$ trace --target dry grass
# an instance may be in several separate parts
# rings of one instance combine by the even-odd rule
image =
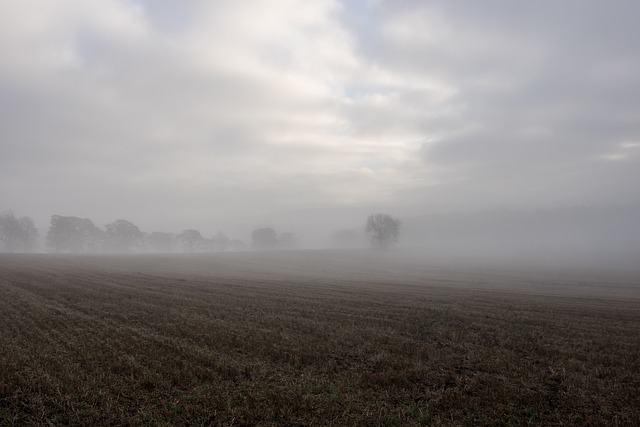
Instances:
[[[634,279],[588,280],[554,274],[524,274],[425,267],[416,261],[374,258],[359,253],[305,252],[294,254],[259,254],[113,257],[28,256],[6,255],[0,256],[0,425],[491,425],[640,425],[640,288]]]

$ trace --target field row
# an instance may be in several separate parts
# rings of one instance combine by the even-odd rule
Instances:
[[[351,264],[341,256],[317,253],[309,255],[270,255],[131,257],[2,256],[0,267],[0,425],[368,425],[561,425],[640,425],[639,299],[618,297],[635,293],[633,282],[583,282],[570,278],[485,272],[451,271],[393,260],[368,262],[358,254],[352,256]],[[585,287],[576,297],[565,291],[549,297],[552,286]],[[612,298],[593,298],[588,295],[604,295],[608,289]],[[509,277],[515,284],[512,292],[508,289]]]

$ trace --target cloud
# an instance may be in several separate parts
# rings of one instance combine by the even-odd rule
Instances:
[[[436,112],[419,116],[415,116],[415,126],[425,135],[419,154],[439,185],[407,190],[413,199],[420,197],[435,204],[475,207],[522,205],[552,206],[578,204],[634,203],[639,192],[628,183],[640,177],[637,159],[624,152],[625,166],[611,161],[620,156],[620,143],[637,139],[639,106],[630,94],[638,92],[638,62],[628,38],[638,38],[638,32],[630,17],[638,6],[625,1],[616,8],[597,2],[539,2],[527,5],[509,5],[439,2],[381,2],[379,15],[383,16],[379,38],[380,46],[370,60],[384,64],[386,73],[400,77],[431,79],[447,89],[450,96],[431,106]]]
[[[634,145],[639,141],[639,62],[635,53],[637,4],[624,1],[613,6],[594,1],[542,2],[519,4],[461,2],[296,0],[230,2],[123,0],[85,2],[28,0],[0,5],[0,191],[5,206],[22,212],[75,213],[112,220],[114,216],[144,220],[149,214],[164,215],[163,223],[249,212],[265,212],[321,206],[423,206],[427,209],[481,209],[494,206],[627,203],[638,199],[639,157]]]

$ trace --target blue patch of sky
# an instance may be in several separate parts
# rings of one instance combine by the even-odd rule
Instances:
[[[342,0],[341,3],[343,7],[341,16],[340,17],[345,27],[351,34],[355,43],[356,53],[366,60],[375,61],[379,39],[378,31],[380,26],[380,11],[376,0]],[[375,93],[386,93],[385,87],[375,87],[370,85],[360,84],[355,82],[343,88],[343,93],[345,97],[354,100],[358,100]]]
[[[380,85],[362,84],[354,83],[345,86],[343,90],[343,94],[348,98],[354,100],[359,100],[373,94],[388,94],[390,91],[390,89],[384,86]]]
[[[378,8],[373,0],[342,0],[343,12],[341,15],[342,20],[346,28],[350,30],[359,48],[365,54],[371,54],[375,52],[375,47],[377,39],[377,32],[380,20]]]
[[[172,33],[179,32],[187,26],[193,14],[193,2],[188,0],[132,0],[136,3],[143,7],[146,15],[154,27],[163,33]]]

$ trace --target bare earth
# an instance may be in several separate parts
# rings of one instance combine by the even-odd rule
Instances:
[[[0,425],[566,425],[640,425],[640,277],[609,273],[495,269],[439,263],[404,254],[383,254],[367,251],[303,251],[293,252],[128,256],[0,255]]]

